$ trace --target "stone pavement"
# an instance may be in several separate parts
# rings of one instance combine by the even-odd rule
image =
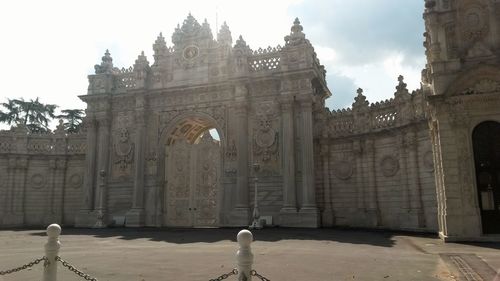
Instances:
[[[403,281],[456,280],[500,281],[500,275],[495,276],[500,269],[500,243],[478,243],[474,244],[444,243],[433,235],[391,232],[335,229],[294,229],[275,228],[253,231],[255,240],[252,246],[255,261],[254,268],[260,273],[273,281],[296,280],[324,281],[329,280]],[[237,249],[236,236],[239,229],[157,229],[153,228],[133,229],[63,229],[60,240],[62,244],[60,256],[87,273],[103,281],[209,280],[229,271],[236,265],[235,254]],[[17,266],[43,256],[43,246],[46,241],[45,230],[0,230],[0,271]],[[33,269],[0,277],[0,281],[25,281],[41,280],[43,266],[37,265]],[[59,280],[69,281],[82,279],[59,266]],[[226,280],[236,280],[230,277]]]

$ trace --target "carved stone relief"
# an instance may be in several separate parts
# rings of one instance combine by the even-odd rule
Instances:
[[[489,17],[487,12],[484,8],[479,5],[470,5],[465,8],[462,17],[460,17],[461,23],[462,35],[465,40],[470,42],[479,41],[485,38],[489,31]]]
[[[114,168],[113,170],[115,175],[123,176],[124,175],[129,175],[131,171],[131,165],[133,162],[135,145],[131,142],[129,132],[127,128],[122,128],[117,132],[117,136],[115,137],[114,150]]]
[[[395,176],[399,169],[399,161],[393,156],[389,155],[384,157],[383,157],[381,161],[380,162],[380,169],[382,173],[385,177],[390,177]]]
[[[69,176],[68,181],[68,186],[73,187],[71,188],[77,189],[81,188],[81,187],[83,183],[83,176],[81,173],[77,172]]]
[[[260,168],[262,173],[274,174],[279,173],[279,167],[278,163],[279,159],[279,134],[275,128],[277,126],[278,118],[275,114],[280,111],[274,109],[277,105],[266,103],[258,106],[257,115],[254,122],[253,143],[253,161],[260,164]]]
[[[41,189],[45,187],[46,183],[46,178],[40,173],[34,173],[36,174],[32,174],[30,178],[30,184],[32,188],[37,189]]]
[[[344,159],[343,160],[339,160],[335,161],[332,168],[334,174],[338,179],[343,180],[347,180],[351,178],[354,172],[353,165],[352,161],[351,161]]]

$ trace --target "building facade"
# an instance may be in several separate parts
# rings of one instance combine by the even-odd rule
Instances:
[[[369,104],[360,88],[351,108],[331,112],[325,105],[325,99],[331,96],[325,80],[325,71],[298,21],[294,22],[283,46],[251,50],[241,36],[234,43],[229,28],[225,23],[214,37],[206,21],[201,24],[190,14],[171,36],[173,45],[169,47],[161,33],[154,43],[154,62],[150,65],[143,52],[132,67],[117,69],[108,51],[89,79],[88,93],[80,98],[87,103],[85,129],[78,135],[66,135],[60,131],[46,135],[30,135],[18,127],[0,134],[0,200],[5,203],[0,210],[1,226],[41,225],[56,222],[82,227],[102,227],[111,225],[173,227],[242,226],[250,224],[255,197],[261,214],[269,224],[291,227],[318,227],[345,226],[438,232],[444,240],[469,240],[488,239],[500,230],[500,147],[500,82],[498,54],[500,47],[500,2],[492,0],[450,1],[427,1],[424,16],[426,24],[425,43],[428,62],[422,73],[422,88],[410,93],[401,75],[395,83],[394,99]]]

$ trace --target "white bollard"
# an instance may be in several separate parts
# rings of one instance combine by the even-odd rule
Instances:
[[[236,256],[237,257],[238,275],[238,281],[251,281],[252,277],[251,278],[251,273],[253,262],[253,255],[251,251],[251,247],[250,246],[253,240],[253,236],[251,232],[247,230],[241,230],[237,236],[237,241],[239,245],[239,249]]]
[[[52,224],[47,227],[47,232],[48,240],[45,246],[45,256],[47,260],[46,266],[44,268],[43,281],[57,281],[57,263],[56,258],[58,255],[60,247],[59,236],[61,232],[61,227],[57,224]]]

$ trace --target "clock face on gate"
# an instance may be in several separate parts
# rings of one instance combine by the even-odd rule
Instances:
[[[199,55],[199,50],[197,46],[191,45],[186,47],[185,46],[183,53],[183,58],[187,60],[191,60],[195,58]]]

